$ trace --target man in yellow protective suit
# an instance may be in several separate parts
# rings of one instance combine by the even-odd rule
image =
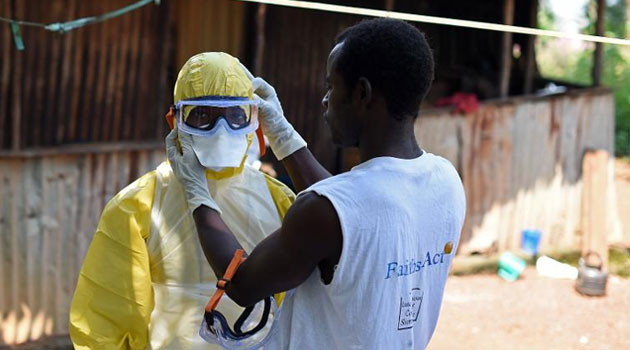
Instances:
[[[122,190],[106,205],[81,270],[70,312],[70,335],[76,349],[206,349],[218,348],[203,341],[198,334],[206,303],[215,290],[216,278],[203,253],[184,189],[173,174],[169,164],[164,162]],[[280,227],[282,220],[295,195],[282,184],[245,164],[246,153],[252,142],[258,124],[251,83],[237,59],[225,53],[201,53],[189,59],[179,73],[174,91],[175,113],[169,113],[179,132],[187,132],[191,137],[195,155],[205,168],[208,187],[214,201],[213,206],[244,248],[250,251],[267,235]],[[221,311],[229,319],[236,319],[243,309],[228,299],[221,302]]]

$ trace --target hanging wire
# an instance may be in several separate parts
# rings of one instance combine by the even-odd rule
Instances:
[[[160,4],[160,0],[140,0],[135,3],[107,13],[95,16],[85,17],[64,22],[58,22],[47,24],[28,21],[18,20],[2,17],[0,17],[0,22],[5,22],[10,24],[15,44],[18,50],[21,51],[25,49],[19,27],[22,26],[28,26],[42,28],[49,31],[64,33],[87,25],[106,21],[137,9],[151,3]]]

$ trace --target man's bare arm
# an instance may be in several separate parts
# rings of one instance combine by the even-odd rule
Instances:
[[[227,294],[240,305],[249,306],[272,294],[288,290],[302,284],[323,260],[337,262],[342,248],[342,235],[339,220],[333,206],[326,198],[313,193],[307,193],[298,198],[285,217],[282,227],[257,245],[237,271],[226,290]],[[240,246],[233,235],[225,225],[217,212],[202,205],[193,212],[203,251],[218,278],[222,276],[234,253]]]

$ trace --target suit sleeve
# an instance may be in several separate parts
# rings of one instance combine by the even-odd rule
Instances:
[[[151,224],[151,210],[155,188],[155,172],[150,172],[121,191],[106,205],[82,266],[70,311],[70,335],[75,349],[146,349],[149,344],[149,336],[148,327],[154,304],[151,280],[149,256],[146,243]]]
[[[275,205],[276,205],[280,219],[283,220],[286,213],[291,205],[295,202],[296,196],[287,186],[275,179],[266,174],[263,174]]]

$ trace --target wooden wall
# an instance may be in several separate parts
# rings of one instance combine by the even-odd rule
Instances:
[[[580,248],[582,244],[582,161],[586,150],[599,149],[614,155],[614,101],[609,91],[588,89],[545,98],[525,97],[514,98],[501,102],[486,102],[472,115],[449,115],[447,110],[433,110],[422,114],[417,123],[416,136],[421,146],[431,152],[445,157],[455,165],[463,180],[467,197],[467,218],[460,245],[460,253],[501,251],[519,248],[521,230],[529,228],[542,230],[541,249]],[[606,198],[607,208],[603,211],[608,215],[603,221],[605,226],[600,234],[610,241],[621,239],[612,181],[604,188],[595,189],[598,195]],[[612,157],[609,166],[602,170],[612,180]]]
[[[176,18],[175,29],[176,33],[175,72],[178,72],[182,65],[192,56],[200,52],[215,51],[221,51],[231,54],[247,64],[246,57],[246,45],[252,45],[247,40],[246,31],[255,24],[244,21],[248,4],[242,2],[229,0],[178,0],[175,9]]]
[[[160,6],[149,5],[105,22],[91,25],[62,34],[45,31],[40,28],[21,26],[25,47],[25,51],[16,51],[8,24],[2,23],[0,27],[0,151],[86,142],[115,142],[127,140],[158,140],[165,135],[164,117],[171,99],[173,81],[168,69],[172,66],[172,18],[169,14],[170,1],[163,1]],[[105,13],[129,4],[129,0],[96,1],[62,0],[29,2],[25,1],[0,0],[0,14],[5,17],[44,23],[50,23]]]
[[[153,169],[164,159],[163,144],[119,144],[109,149],[101,146],[90,151],[88,146],[82,146],[80,150],[68,149],[43,155],[24,154],[0,158],[0,343],[12,344],[37,339],[45,335],[58,334],[67,334],[69,307],[81,265],[104,206],[118,191],[146,172]]]
[[[287,118],[308,143],[311,150],[324,166],[333,173],[339,172],[338,163],[338,149],[332,144],[331,136],[322,120],[323,109],[321,101],[325,93],[326,60],[334,44],[334,38],[342,29],[358,21],[361,17],[321,12],[316,13],[306,10],[277,7],[268,7],[265,22],[265,41],[261,75],[274,86],[279,95]]]

